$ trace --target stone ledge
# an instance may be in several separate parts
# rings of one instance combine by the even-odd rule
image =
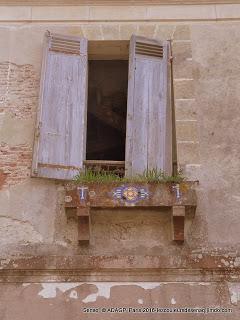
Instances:
[[[208,271],[215,272],[225,272],[227,276],[233,272],[240,273],[240,253],[238,252],[216,250],[204,252],[200,250],[187,250],[185,249],[179,257],[176,253],[157,255],[78,255],[80,254],[70,255],[28,255],[5,258],[0,260],[0,274],[19,272],[34,272],[38,273],[55,272],[85,272],[88,274],[98,272],[118,272],[122,270],[129,272],[141,271],[146,272],[168,272],[176,274],[180,271],[188,273],[188,272],[195,273]]]
[[[24,6],[1,6],[0,15],[0,21],[27,21],[31,22],[38,21],[86,21],[90,22],[99,21],[109,22],[113,21],[158,21],[162,22],[167,21],[206,21],[229,20],[240,20],[240,4],[209,4],[187,5],[173,5],[169,5],[129,6],[86,6],[75,5],[61,6],[32,6],[28,5]]]
[[[23,5],[40,6],[44,5],[48,6],[63,5],[70,5],[99,5],[97,6],[107,5],[111,4],[112,6],[117,5],[129,5],[129,0],[72,0],[38,0],[40,1],[32,0],[0,0],[0,5]],[[205,0],[130,0],[133,5],[148,5],[171,4],[214,4],[227,4],[238,3],[237,0]]]
[[[121,182],[105,183],[82,183],[77,186],[75,185],[66,190],[65,203],[66,213],[68,217],[76,217],[78,221],[78,239],[79,243],[91,244],[91,209],[96,208],[105,208],[113,210],[120,208],[128,208],[134,213],[136,208],[146,209],[151,208],[158,208],[159,214],[163,208],[171,207],[172,240],[180,243],[184,243],[185,215],[185,211],[190,210],[194,215],[197,203],[196,195],[194,187],[194,182],[185,181],[180,183],[152,183],[148,182],[142,183],[137,182],[125,183]]]
[[[118,268],[120,269],[111,269],[98,271],[94,271],[89,269],[67,270],[62,270],[58,269],[54,270],[49,269],[39,270],[7,270],[0,271],[0,283],[25,283],[48,282],[66,282],[99,281],[125,281],[129,282],[140,281],[185,282],[212,282],[233,281],[235,282],[240,281],[240,272],[238,268],[230,271],[225,269],[220,270],[212,269],[207,270],[199,269],[195,270],[189,269],[137,269],[127,270]]]

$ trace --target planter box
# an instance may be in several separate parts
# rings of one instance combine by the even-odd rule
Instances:
[[[76,185],[66,187],[65,205],[67,216],[78,216],[79,241],[89,241],[91,225],[90,221],[91,212],[91,208],[110,208],[113,210],[116,208],[138,208],[171,207],[172,217],[173,240],[184,242],[184,232],[185,212],[187,208],[195,212],[197,202],[196,199],[196,193],[194,188],[195,182],[183,182],[179,184],[167,183],[87,183]]]

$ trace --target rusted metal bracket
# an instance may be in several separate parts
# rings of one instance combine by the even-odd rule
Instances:
[[[91,238],[91,208],[110,208],[113,210],[121,207],[134,209],[135,208],[139,208],[146,209],[156,207],[160,208],[165,207],[171,208],[172,216],[172,240],[180,243],[184,242],[184,237],[185,215],[186,208],[191,208],[195,213],[196,205],[196,194],[193,187],[194,183],[184,182],[184,184],[173,184],[169,185],[165,184],[145,184],[139,185],[128,184],[124,185],[114,184],[108,184],[104,185],[96,184],[89,184],[84,186],[80,186],[67,190],[65,200],[65,206],[68,216],[73,216],[77,217],[78,223],[78,239],[79,243],[89,243]]]

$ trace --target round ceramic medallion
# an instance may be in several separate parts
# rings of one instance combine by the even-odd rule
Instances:
[[[121,186],[114,188],[111,193],[113,198],[121,201],[122,202],[133,204],[141,200],[144,200],[148,198],[149,197],[149,193],[147,189],[141,186],[131,186],[121,185]]]
[[[134,201],[138,199],[138,189],[134,187],[127,187],[123,189],[123,193],[122,193],[124,198],[128,201]]]

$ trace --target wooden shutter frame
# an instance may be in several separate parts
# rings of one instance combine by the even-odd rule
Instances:
[[[44,84],[46,80],[46,71],[47,61],[50,49],[51,39],[54,37],[69,40],[79,40],[80,44],[80,48],[79,55],[82,56],[87,56],[87,39],[82,37],[71,36],[54,33],[50,33],[49,31],[46,31],[44,36],[43,45],[43,54],[41,71],[41,75],[39,97],[38,110],[37,110],[35,130],[33,150],[32,166],[31,175],[33,177],[37,177],[58,179],[63,180],[60,178],[51,177],[43,176],[39,176],[38,172],[41,165],[38,161],[39,157],[40,138],[40,134],[42,123],[43,100],[44,98]],[[85,131],[83,137],[76,137],[76,139],[83,138],[83,144],[84,148],[83,152],[84,156],[83,160],[85,160],[86,152],[86,126]],[[56,164],[56,167],[60,169],[74,169],[74,166],[68,166],[60,165]],[[85,103],[85,107],[87,104],[87,72],[86,74],[86,86]],[[84,120],[87,124],[87,108],[85,108],[85,118]],[[55,164],[49,164],[49,167],[55,168]],[[76,170],[82,169],[82,167],[75,167]]]
[[[38,161],[39,143],[40,131],[41,123],[42,107],[43,95],[44,89],[43,91],[44,86],[43,85],[45,81],[46,72],[44,71],[46,70],[47,56],[49,49],[49,44],[48,46],[49,41],[50,33],[49,31],[46,31],[44,36],[43,45],[43,51],[42,64],[40,78],[40,84],[39,99],[37,113],[35,131],[34,141],[33,150],[32,169],[31,174],[32,177],[37,177],[38,173]]]
[[[162,148],[165,156],[163,166],[157,168],[170,175],[172,174],[172,121],[171,98],[171,82],[170,53],[170,41],[160,41],[153,39],[149,39],[144,37],[133,35],[130,41],[129,52],[130,50],[129,59],[129,67],[128,90],[127,115],[126,144],[125,159],[125,172],[126,176],[132,176],[138,173],[143,173],[141,172],[135,172],[134,168],[133,159],[133,147],[134,143],[138,143],[135,136],[135,142],[134,139],[133,127],[134,118],[134,100],[135,80],[136,60],[137,58],[135,50],[137,41],[152,44],[161,45],[165,47],[165,51],[163,59],[166,59],[165,68],[166,68],[165,72],[167,76],[167,83],[165,84],[166,90],[166,121],[164,125],[170,128],[164,127],[164,146],[160,148]],[[154,168],[148,167],[143,168],[146,169],[152,169]],[[157,59],[157,57],[153,57],[153,59]]]

